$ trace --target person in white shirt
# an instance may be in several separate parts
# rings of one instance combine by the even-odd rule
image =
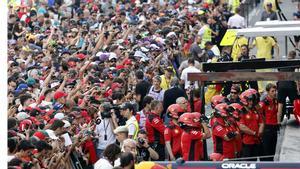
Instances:
[[[114,118],[112,118],[110,110],[111,106],[110,103],[102,103],[100,106],[100,110],[98,114],[100,118],[99,117],[99,122],[96,126],[95,131],[95,133],[98,138],[98,143],[96,151],[97,153],[98,158],[102,158],[102,154],[107,145],[114,143],[115,143],[116,139],[115,135],[113,132],[116,126],[114,125],[115,123],[113,122]]]
[[[183,60],[185,61],[182,61],[179,68],[178,69],[179,72],[181,72],[186,68],[188,67],[188,60]],[[195,67],[199,69],[200,71],[201,66],[200,62],[196,60],[195,61]]]
[[[240,15],[240,10],[241,12],[240,8],[236,8],[236,12],[235,15],[231,16],[228,21],[228,24],[229,28],[233,28],[237,29],[244,28],[246,27],[245,22],[245,18]]]
[[[199,73],[202,72],[193,65],[195,65],[195,61],[194,58],[189,58],[188,60],[188,64],[189,66],[183,70],[180,78],[181,79],[181,83],[184,84],[184,89],[186,89],[187,90],[190,86],[190,81],[188,81],[188,73]],[[196,83],[195,82],[195,86],[196,90],[198,88],[198,84]]]
[[[139,131],[139,126],[137,121],[134,115],[133,116],[134,110],[134,108],[132,104],[128,102],[124,102],[120,107],[121,115],[125,118],[127,119],[125,127],[126,126],[128,129],[128,138],[130,138],[135,139],[137,135],[138,129]]]
[[[150,88],[148,93],[148,97],[149,96],[153,97],[154,100],[163,101],[164,94],[165,90],[162,89],[160,85],[161,83],[161,78],[158,74],[156,77],[155,75],[152,79],[152,84],[153,84]]]
[[[115,164],[115,160],[117,159],[121,152],[121,150],[119,146],[115,144],[109,144],[105,149],[103,153],[103,158],[99,159],[94,165],[94,169],[112,169]]]

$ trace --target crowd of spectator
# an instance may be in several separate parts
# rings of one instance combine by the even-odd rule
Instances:
[[[196,145],[196,150],[202,151],[202,140],[213,136],[214,140],[221,135],[214,135],[214,130],[221,131],[220,126],[208,122],[201,110],[202,102],[208,103],[214,95],[237,95],[229,99],[229,103],[247,104],[240,102],[239,95],[250,86],[243,88],[233,85],[227,93],[220,90],[225,86],[213,85],[208,86],[206,101],[200,99],[199,86],[188,81],[187,74],[193,72],[201,72],[201,63],[208,62],[240,61],[253,58],[249,53],[248,41],[242,39],[246,37],[238,37],[233,46],[219,46],[227,29],[237,29],[246,27],[245,19],[241,13],[239,0],[108,0],[24,0],[19,1],[9,0],[8,5],[8,118],[8,168],[95,168],[133,168],[135,163],[152,160],[156,161],[173,160],[182,157],[186,160],[204,160],[204,155],[200,153],[192,158],[188,157],[190,144],[181,149],[181,134],[186,136],[184,144],[193,136],[199,141]],[[271,47],[279,47],[272,37],[257,37],[252,46],[258,48],[257,58],[266,57],[272,59]],[[241,131],[258,139],[262,137],[263,128],[248,130],[246,116]],[[238,158],[241,150],[227,156],[215,149],[218,158],[210,158],[215,161],[224,158]],[[271,20],[277,18],[269,5],[261,20]],[[225,142],[240,137],[240,131],[237,126],[236,133],[232,132],[226,136]],[[179,118],[184,114],[197,120],[197,124],[189,126],[190,122]],[[259,43],[269,40],[267,49]],[[260,155],[255,153],[249,154],[252,147],[248,146],[248,156]],[[277,88],[270,85],[267,90]],[[261,91],[265,90],[265,86],[259,87]],[[275,154],[268,149],[268,155]],[[271,127],[272,133],[278,131]],[[212,135],[208,127],[213,128]],[[260,118],[259,127],[263,123]],[[253,109],[250,105],[247,110]],[[230,114],[229,108],[225,111]]]

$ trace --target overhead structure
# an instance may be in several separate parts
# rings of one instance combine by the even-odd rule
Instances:
[[[239,36],[243,36],[251,38],[251,37],[264,36],[276,36],[274,37],[281,36],[289,36],[300,35],[300,21],[280,21],[277,20],[273,21],[260,21],[256,22],[253,28],[237,29],[228,29],[223,38],[220,44],[222,46],[229,46],[233,45],[238,35]]]
[[[188,80],[191,81],[198,81],[202,82],[211,81],[261,81],[271,80],[274,81],[288,81],[299,80],[300,78],[300,72],[211,72],[207,73],[188,73]]]
[[[281,21],[276,20],[272,21],[260,21],[256,22],[254,26],[257,27],[271,28],[284,27],[300,27],[300,21]],[[298,34],[300,34],[299,31]]]
[[[294,60],[274,61],[266,61],[263,59],[251,59],[241,62],[227,62],[207,63],[202,63],[202,71],[207,72],[207,71],[224,72],[231,70],[246,70],[274,68],[289,67],[300,67],[300,60]]]
[[[280,27],[272,28],[256,27],[252,28],[238,29],[237,32],[237,36],[255,37],[262,36],[276,36],[274,37],[283,36],[292,36],[299,35],[300,33],[300,26],[296,27]]]

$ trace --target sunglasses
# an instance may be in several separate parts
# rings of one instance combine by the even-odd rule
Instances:
[[[233,94],[238,94],[238,92],[231,91],[230,93]]]

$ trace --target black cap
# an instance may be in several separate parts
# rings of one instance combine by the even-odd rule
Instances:
[[[123,103],[120,107],[120,110],[124,110],[129,109],[130,111],[134,111],[134,107],[131,103],[127,102]]]
[[[25,151],[30,149],[34,149],[35,148],[33,144],[32,146],[32,143],[30,141],[26,140],[21,140],[19,144],[17,149],[19,150],[17,151],[24,150]]]

